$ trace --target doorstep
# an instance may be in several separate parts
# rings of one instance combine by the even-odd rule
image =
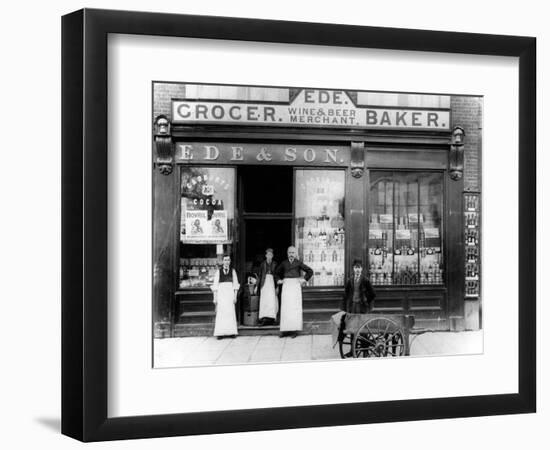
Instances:
[[[212,336],[214,327],[214,323],[190,324],[180,324],[175,324],[173,331],[173,337]],[[238,325],[238,334],[246,336],[263,335],[280,335],[279,324],[274,325],[258,326]],[[302,330],[299,334],[331,334],[331,325],[330,321],[304,321]],[[155,336],[161,338],[166,338],[171,337],[167,334],[162,336]]]

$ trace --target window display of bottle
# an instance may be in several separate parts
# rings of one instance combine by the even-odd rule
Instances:
[[[343,214],[344,208],[345,173],[342,171],[308,170],[297,170],[296,172],[295,233],[297,237],[298,255],[315,271],[307,286],[338,286],[343,285],[345,264],[344,254],[345,244],[345,223]]]
[[[368,249],[370,277],[373,284],[403,285],[440,284],[444,283],[442,249],[443,172],[400,172],[371,171],[370,176],[371,184],[369,206],[371,210],[369,217],[369,236]]]
[[[209,287],[213,282],[215,273],[219,266],[217,258],[180,258],[179,279],[179,288],[202,287]]]

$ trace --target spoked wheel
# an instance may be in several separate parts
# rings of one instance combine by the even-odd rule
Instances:
[[[344,358],[349,358],[354,357],[354,352],[353,354],[352,348],[353,336],[348,334],[342,334],[338,342],[339,344],[339,350],[341,358],[346,359]]]
[[[352,347],[353,357],[357,358],[364,357],[386,357],[403,356],[405,352],[404,330],[394,321],[386,317],[381,317],[377,318],[372,318],[366,321],[359,329],[353,339],[351,347]]]

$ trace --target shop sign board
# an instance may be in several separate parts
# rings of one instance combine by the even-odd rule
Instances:
[[[226,143],[218,142],[212,143],[190,142],[177,142],[175,152],[176,161],[192,164],[231,164],[300,165],[323,166],[338,166],[347,167],[350,162],[350,148],[343,146],[320,146],[271,144],[265,145],[253,143]]]
[[[358,105],[351,99],[355,96],[342,90],[303,89],[290,102],[264,102],[179,99],[172,101],[172,123],[177,124],[223,124],[323,128],[368,129],[399,129],[438,130],[445,131],[450,130],[450,109],[386,107]]]

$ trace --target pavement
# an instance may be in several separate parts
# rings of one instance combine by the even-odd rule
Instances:
[[[282,338],[272,335],[238,336],[233,339],[228,338],[219,340],[211,336],[172,338],[154,339],[154,368],[161,368],[258,363],[340,359],[338,344],[333,345],[333,335],[323,334],[304,334],[294,338],[286,337]],[[483,352],[483,331],[464,331],[462,332],[429,332],[411,337],[411,356],[457,355],[464,354],[478,354]]]

